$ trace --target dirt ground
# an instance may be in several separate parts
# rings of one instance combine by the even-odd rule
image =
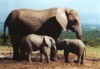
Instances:
[[[85,58],[85,64],[83,65],[77,64],[72,61],[76,58],[74,58],[75,56],[74,55],[70,55],[69,60],[70,58],[70,63],[64,63],[63,55],[58,55],[58,57],[56,58],[58,58],[56,62],[52,62],[48,63],[45,62],[43,63],[39,61],[39,57],[37,57],[33,58],[33,62],[23,61],[15,61],[8,58],[1,58],[0,61],[0,69],[100,69],[100,58],[88,57]]]

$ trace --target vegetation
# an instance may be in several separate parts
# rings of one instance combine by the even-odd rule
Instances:
[[[98,30],[94,30],[90,31],[92,30],[86,30],[88,31],[83,31],[83,41],[86,45],[94,47],[92,46],[100,46],[100,31]],[[76,38],[75,32],[74,34],[72,31],[64,32],[63,30],[62,33],[60,36],[61,39],[67,38],[71,39]],[[11,45],[11,41],[9,35],[5,37],[7,38],[6,42],[7,40],[7,45]],[[3,36],[1,34],[0,39],[0,45],[2,45],[3,40]],[[6,33],[6,35],[7,35],[7,34]]]
[[[4,46],[0,45],[0,51],[11,51],[12,50],[12,46]]]
[[[91,57],[96,58],[100,58],[100,46],[92,47],[87,46],[86,49],[86,57]]]
[[[92,47],[86,46],[86,57],[99,58],[100,58],[100,46]],[[12,46],[0,46],[0,51],[4,52],[3,51],[5,52],[6,51],[12,51]],[[59,50],[57,54],[63,54],[63,50]]]
[[[82,34],[83,38],[83,41],[86,45],[91,46],[100,46],[100,31],[98,30],[94,30],[92,31],[83,31],[83,36]],[[75,38],[76,38],[76,37],[75,33],[74,33],[70,31],[66,32],[62,31],[62,34],[60,35],[61,39],[68,38],[72,39]]]

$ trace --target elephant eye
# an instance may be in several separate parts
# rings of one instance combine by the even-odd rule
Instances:
[[[75,24],[73,25],[78,25],[78,22],[75,18],[74,21]]]
[[[68,17],[69,20],[73,20],[73,16],[70,14]]]

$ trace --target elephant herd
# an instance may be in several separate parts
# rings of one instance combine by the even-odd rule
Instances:
[[[52,61],[56,61],[57,57],[57,50],[64,50],[64,54],[65,62],[68,62],[68,56],[69,52],[75,53],[78,57],[78,60],[75,62],[80,62],[82,65],[84,62],[84,56],[85,46],[83,42],[81,41],[82,39],[82,30],[80,22],[80,18],[78,12],[77,12],[74,10],[67,8],[63,7],[65,8],[53,8],[44,10],[40,10],[24,9],[20,9],[14,10],[10,13],[5,21],[4,26],[4,35],[5,37],[6,27],[8,27],[8,31],[10,36],[13,48],[13,59],[16,60],[21,60],[25,59],[26,60],[31,61],[31,55],[32,51],[36,51],[39,50],[40,52],[40,57],[41,57],[40,61],[44,62],[43,57],[44,55],[47,61],[48,62]],[[64,30],[66,33],[68,30],[72,30],[70,31],[75,32],[77,39],[67,39],[59,40],[58,38],[60,35],[62,30]],[[50,47],[50,55],[49,57],[48,50]],[[5,39],[4,37],[4,41],[5,43]]]

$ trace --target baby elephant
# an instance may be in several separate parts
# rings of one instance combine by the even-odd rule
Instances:
[[[29,61],[31,61],[31,55],[32,51],[36,51],[39,50],[40,52],[40,57],[41,57],[40,61],[43,62],[43,54],[46,58],[47,62],[51,62],[50,61],[48,50],[49,46],[51,48],[50,52],[51,50],[51,54],[56,56],[57,49],[56,48],[56,44],[54,39],[48,36],[44,36],[40,35],[31,34],[27,36],[23,39],[23,40],[20,50],[21,51],[20,56],[22,59],[22,56],[26,55],[26,59]]]
[[[57,49],[60,50],[64,50],[64,54],[65,62],[68,62],[68,58],[69,52],[76,54],[78,58],[75,62],[77,62],[81,64],[84,64],[84,60],[85,50],[85,46],[83,42],[81,40],[77,39],[65,39],[63,40],[58,40],[57,45]]]

